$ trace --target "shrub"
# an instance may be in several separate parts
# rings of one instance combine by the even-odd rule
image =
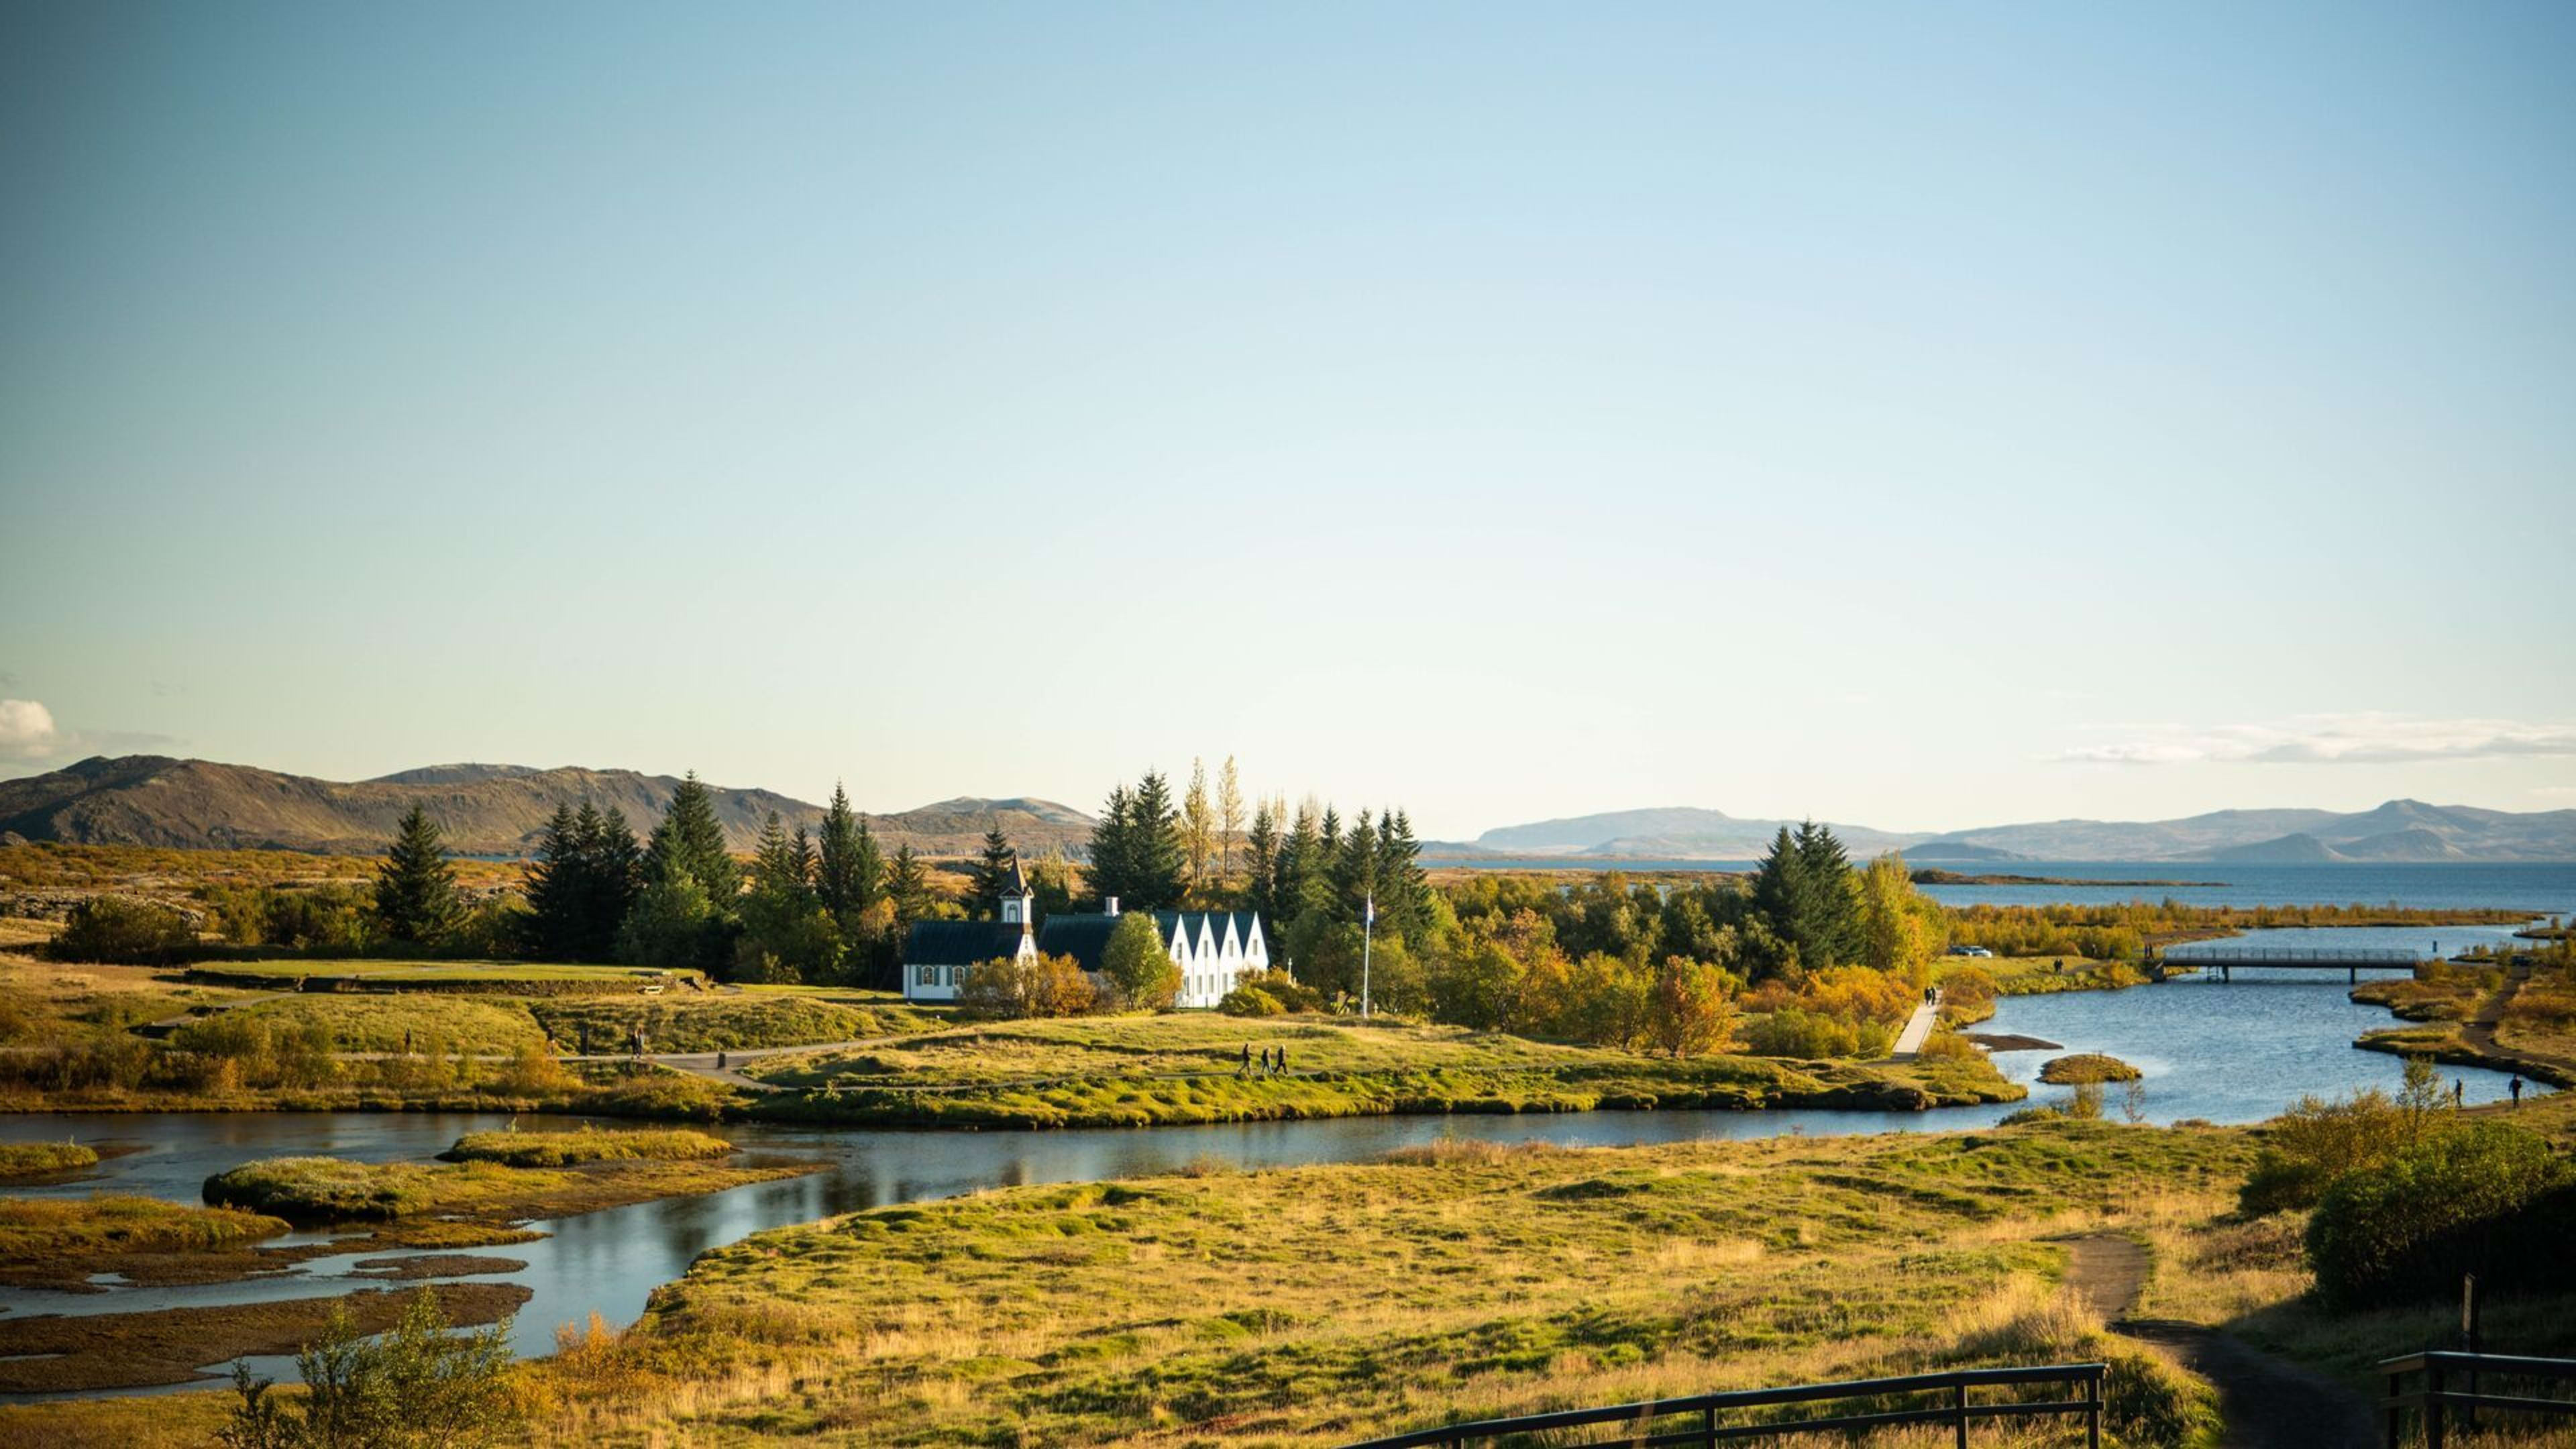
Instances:
[[[1293,1013],[1317,1012],[1323,1010],[1327,1004],[1321,992],[1298,981],[1283,971],[1257,970],[1245,972],[1237,978],[1237,987],[1255,989],[1276,1000],[1285,1011]]]
[[[441,1158],[453,1161],[488,1161],[516,1167],[557,1167],[596,1162],[653,1160],[668,1161],[700,1160],[721,1157],[732,1151],[730,1142],[693,1130],[584,1130],[564,1132],[493,1131],[463,1135]]]
[[[1830,1016],[1796,1007],[1783,1007],[1752,1021],[1742,1034],[1746,1049],[1754,1055],[1806,1059],[1820,1059],[1854,1056],[1861,1047],[1857,1029]]]
[[[53,1174],[95,1165],[99,1159],[95,1149],[73,1143],[34,1142],[30,1143],[0,1143],[0,1179]]]
[[[96,897],[72,908],[65,925],[48,946],[49,954],[59,960],[100,963],[155,964],[174,959],[193,949],[197,938],[185,917],[167,907],[116,897]]]
[[[1218,1009],[1224,1014],[1240,1017],[1267,1017],[1285,1014],[1286,1008],[1277,998],[1258,987],[1238,985],[1221,999]]]
[[[1130,1009],[1158,1010],[1170,1006],[1180,987],[1180,972],[1164,945],[1154,919],[1149,913],[1133,912],[1120,918],[1103,949],[1102,974]]]
[[[322,1339],[299,1352],[297,1366],[308,1392],[295,1408],[268,1396],[273,1382],[253,1377],[245,1364],[235,1364],[235,1384],[240,1401],[216,1438],[229,1449],[425,1449],[496,1443],[513,1432],[522,1418],[510,1377],[510,1319],[463,1336],[450,1336],[432,1288],[414,1296],[395,1328],[374,1340],[359,1331],[342,1305]]]
[[[2434,1136],[2383,1163],[2346,1172],[2328,1184],[2306,1231],[2305,1251],[2322,1297],[2334,1307],[2356,1308],[2425,1300],[2454,1292],[2464,1271],[2494,1283],[2493,1262],[2513,1262],[2512,1282],[2527,1289],[2571,1277],[2564,1213],[2576,1196],[2569,1167],[2553,1155],[2545,1138],[2504,1124],[2482,1123]]]
[[[2138,1068],[2114,1057],[2097,1053],[2079,1053],[2052,1059],[2043,1064],[2038,1077],[2042,1082],[2064,1085],[2138,1080],[2142,1075]]]
[[[2304,1095],[2289,1111],[2268,1125],[2254,1168],[2239,1193],[2239,1211],[2254,1216],[2316,1205],[2329,1184],[2343,1173],[2383,1163],[2414,1139],[2406,1114],[2375,1088],[2332,1101]]]

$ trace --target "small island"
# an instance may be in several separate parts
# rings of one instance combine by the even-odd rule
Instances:
[[[2112,1056],[2096,1053],[2079,1053],[2051,1059],[2041,1066],[2039,1080],[2054,1085],[2078,1085],[2141,1080],[2143,1074],[2137,1067]]]

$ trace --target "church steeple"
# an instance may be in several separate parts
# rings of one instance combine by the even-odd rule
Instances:
[[[1018,858],[1014,855],[1008,875],[1002,884],[1000,904],[1001,920],[1004,924],[1021,924],[1025,935],[1034,929],[1033,894]]]

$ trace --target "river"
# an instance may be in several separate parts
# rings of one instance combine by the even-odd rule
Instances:
[[[1135,1177],[1210,1162],[1246,1169],[1365,1160],[1446,1134],[1580,1146],[1987,1127],[2013,1108],[1993,1106],[1920,1113],[1666,1111],[1527,1116],[1408,1117],[1035,1133],[964,1133],[738,1124],[723,1129],[744,1150],[823,1159],[825,1171],[699,1197],[647,1203],[549,1222],[545,1240],[478,1251],[527,1262],[509,1277],[534,1293],[516,1321],[516,1346],[523,1355],[550,1352],[555,1328],[599,1313],[614,1324],[634,1320],[654,1286],[680,1276],[697,1255],[755,1232],[855,1210],[1023,1184]],[[2398,1059],[2349,1047],[2360,1031],[2393,1023],[2387,1012],[2350,1003],[2340,973],[2244,971],[2228,984],[2190,979],[2120,992],[2007,998],[1985,1030],[2045,1037],[2072,1051],[2105,1051],[2142,1067],[2145,1120],[2255,1121],[2275,1114],[2299,1095],[2396,1085]],[[0,1117],[0,1140],[75,1140],[105,1149],[131,1148],[77,1182],[15,1191],[60,1197],[119,1191],[196,1202],[205,1178],[260,1156],[327,1154],[362,1160],[427,1159],[465,1133],[505,1125],[497,1115],[239,1113],[150,1115],[48,1114]],[[311,1260],[298,1270],[256,1282],[76,1294],[0,1288],[0,1305],[13,1313],[103,1313],[274,1299],[378,1285],[345,1277],[355,1256]],[[2475,1103],[2502,1098],[2507,1078],[2497,1072],[2445,1068]],[[2051,1051],[1999,1055],[2006,1074],[2029,1083]],[[2262,932],[2264,944],[2307,944],[2331,933]],[[570,1125],[572,1120],[521,1120],[522,1131]],[[2035,1101],[2062,1100],[2064,1090],[2033,1085]],[[292,1364],[254,1360],[254,1369],[277,1375]],[[2410,944],[2390,933],[2369,932],[2374,944]],[[2119,1116],[2124,1095],[2114,1088],[2109,1108]]]

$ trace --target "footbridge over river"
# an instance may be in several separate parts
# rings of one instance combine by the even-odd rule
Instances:
[[[2432,957],[2405,948],[2226,946],[2186,946],[2173,948],[2151,958],[2151,964],[2160,964],[2168,970],[2197,969],[2217,974],[2222,980],[2230,980],[2235,966],[2318,971],[2345,970],[2349,983],[2357,982],[2359,970],[2411,970]]]

